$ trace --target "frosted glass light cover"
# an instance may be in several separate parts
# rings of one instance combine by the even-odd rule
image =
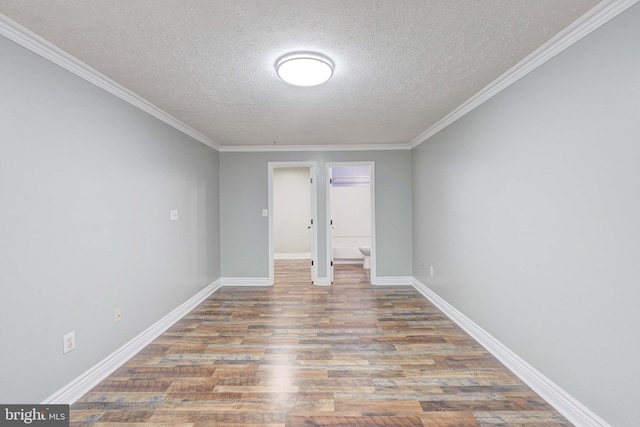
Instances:
[[[333,73],[333,64],[328,58],[318,54],[308,53],[297,53],[287,55],[279,59],[276,65],[276,70],[279,77],[284,81],[293,85],[300,86],[313,86],[321,84],[325,82],[331,78]]]

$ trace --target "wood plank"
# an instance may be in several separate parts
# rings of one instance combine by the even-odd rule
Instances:
[[[410,286],[370,286],[365,271],[356,266],[337,266],[332,287],[316,287],[311,284],[307,261],[283,260],[276,263],[276,283],[274,287],[221,288],[71,407],[71,426],[163,425],[199,427],[209,425],[224,426],[431,426],[450,427],[516,425],[569,426],[566,420]]]

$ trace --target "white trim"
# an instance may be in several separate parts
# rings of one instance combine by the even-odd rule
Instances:
[[[339,265],[363,265],[364,260],[362,259],[364,258],[343,258],[339,259],[335,258],[333,260],[334,266]]]
[[[200,142],[216,150],[220,150],[221,146],[206,136],[182,122],[123,86],[73,56],[4,15],[0,13],[0,35],[1,35],[70,72],[156,118]]]
[[[282,152],[311,151],[329,151],[333,152],[338,151],[381,151],[404,150],[410,150],[412,147],[407,144],[364,144],[360,145],[267,145],[245,146],[222,146],[220,149],[221,152]]]
[[[266,277],[221,277],[222,286],[235,286],[239,287],[244,286],[272,286],[273,282],[270,278]]]
[[[43,401],[42,404],[72,404],[89,391],[140,351],[206,299],[221,287],[221,280],[218,279],[203,289],[155,323],[101,361]]]
[[[490,334],[443,299],[417,279],[413,277],[413,286],[419,292],[493,355],[503,364],[573,424],[579,427],[611,427],[610,425],[579,402],[557,385],[533,367]]]
[[[409,286],[413,285],[413,278],[410,276],[391,276],[381,277],[379,276],[375,278],[375,281],[372,280],[372,285],[381,286],[404,286],[409,285]]]
[[[4,15],[0,13],[0,34],[31,51],[155,117],[204,144],[217,150],[225,152],[311,151],[338,151],[405,150],[414,148],[480,105],[507,87],[618,15],[640,0],[604,0],[545,43],[514,66],[407,144],[331,145],[268,145],[246,146],[222,146],[196,130],[190,127],[63,50]]]
[[[275,261],[276,260],[294,260],[299,259],[306,260],[311,259],[311,253],[274,253],[273,257]]]
[[[331,282],[328,277],[325,277],[321,278],[316,278],[318,279],[314,281],[314,285],[319,286],[330,286],[331,284]]]
[[[507,71],[437,122],[428,129],[409,142],[409,147],[414,148],[488,100],[518,80],[526,75],[604,24],[640,0],[604,0],[597,5]]]

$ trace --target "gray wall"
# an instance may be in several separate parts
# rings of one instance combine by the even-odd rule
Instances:
[[[640,5],[636,5],[423,144],[413,150],[414,227],[414,273],[416,277],[612,425],[621,426],[637,425],[636,407],[638,395],[640,340],[636,327],[640,324],[640,159]],[[435,266],[435,277],[427,275],[429,264]]]
[[[411,196],[411,151],[317,152],[220,152],[221,212],[221,244],[224,249],[221,255],[222,277],[268,277],[268,219],[261,216],[261,210],[268,206],[268,162],[301,161],[317,161],[318,187],[319,277],[326,277],[326,231],[324,226],[326,214],[325,163],[343,161],[375,161],[375,171],[377,276],[411,276]]]
[[[219,206],[218,153],[107,93],[0,36],[0,344],[0,402],[39,402],[75,378],[219,277]],[[62,356],[62,335],[72,330],[76,332],[77,350]],[[122,307],[123,319],[119,324],[113,321],[115,307]],[[179,209],[180,221],[169,221],[170,209]]]

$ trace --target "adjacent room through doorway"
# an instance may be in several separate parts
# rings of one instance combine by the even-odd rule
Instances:
[[[375,265],[372,261],[374,244],[373,162],[363,162],[361,163],[332,163],[327,165],[328,186],[327,191],[327,216],[328,220],[327,231],[328,251],[330,263],[330,275],[333,282],[333,267],[339,265],[357,265],[366,271],[370,283],[375,276]]]
[[[276,263],[284,265],[295,264],[298,278],[300,276],[300,267],[307,264],[308,278],[301,278],[301,280],[313,282],[316,276],[315,243],[315,184],[313,178],[313,165],[309,164],[292,162],[288,163],[270,165],[269,177],[270,187],[269,196],[270,238],[270,279],[274,280],[274,271]]]

